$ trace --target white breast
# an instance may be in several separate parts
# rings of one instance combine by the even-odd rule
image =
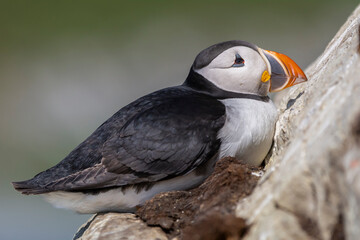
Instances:
[[[259,166],[266,156],[271,146],[275,130],[275,123],[277,119],[277,111],[272,101],[266,102],[256,100],[240,98],[242,99],[226,99],[220,101],[226,106],[226,121],[222,129],[219,131],[218,136],[221,140],[220,153],[220,158],[228,156],[232,156],[237,158],[248,164],[255,166]]]

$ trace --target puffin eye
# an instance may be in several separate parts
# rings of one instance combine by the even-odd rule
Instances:
[[[240,67],[244,66],[245,61],[244,60],[238,53],[236,53],[235,58],[234,65],[233,63],[232,67]]]

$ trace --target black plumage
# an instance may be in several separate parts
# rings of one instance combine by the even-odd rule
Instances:
[[[184,85],[161,90],[143,97],[121,109],[104,123],[90,136],[57,165],[37,175],[31,180],[14,183],[15,188],[25,194],[36,194],[59,190],[74,191],[131,185],[147,182],[148,183],[181,175],[192,170],[208,159],[218,151],[220,143],[216,136],[219,129],[223,126],[225,119],[225,107],[220,101],[206,94],[198,92]]]

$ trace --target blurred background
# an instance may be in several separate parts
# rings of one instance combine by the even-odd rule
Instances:
[[[254,43],[263,48],[281,52],[293,58],[303,69],[314,61],[357,5],[359,0],[331,1],[278,1],[132,1],[0,1],[0,173],[0,239],[71,239],[78,227],[90,217],[54,208],[37,196],[23,196],[13,190],[10,182],[27,179],[57,163],[90,134],[104,121],[124,105],[145,94],[164,87],[182,84],[197,53],[212,44],[227,40],[240,39]]]

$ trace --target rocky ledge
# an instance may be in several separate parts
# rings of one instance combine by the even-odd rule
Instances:
[[[358,239],[360,235],[360,49],[360,6],[358,6],[327,47],[324,52],[306,71],[309,81],[290,89],[287,95],[278,104],[280,114],[272,150],[264,168],[265,174],[261,176],[262,170],[248,168],[232,158],[226,158],[219,161],[213,174],[200,186],[196,189],[159,194],[149,201],[134,214],[109,213],[96,215],[80,228],[74,239],[321,239],[325,240],[340,239]]]

